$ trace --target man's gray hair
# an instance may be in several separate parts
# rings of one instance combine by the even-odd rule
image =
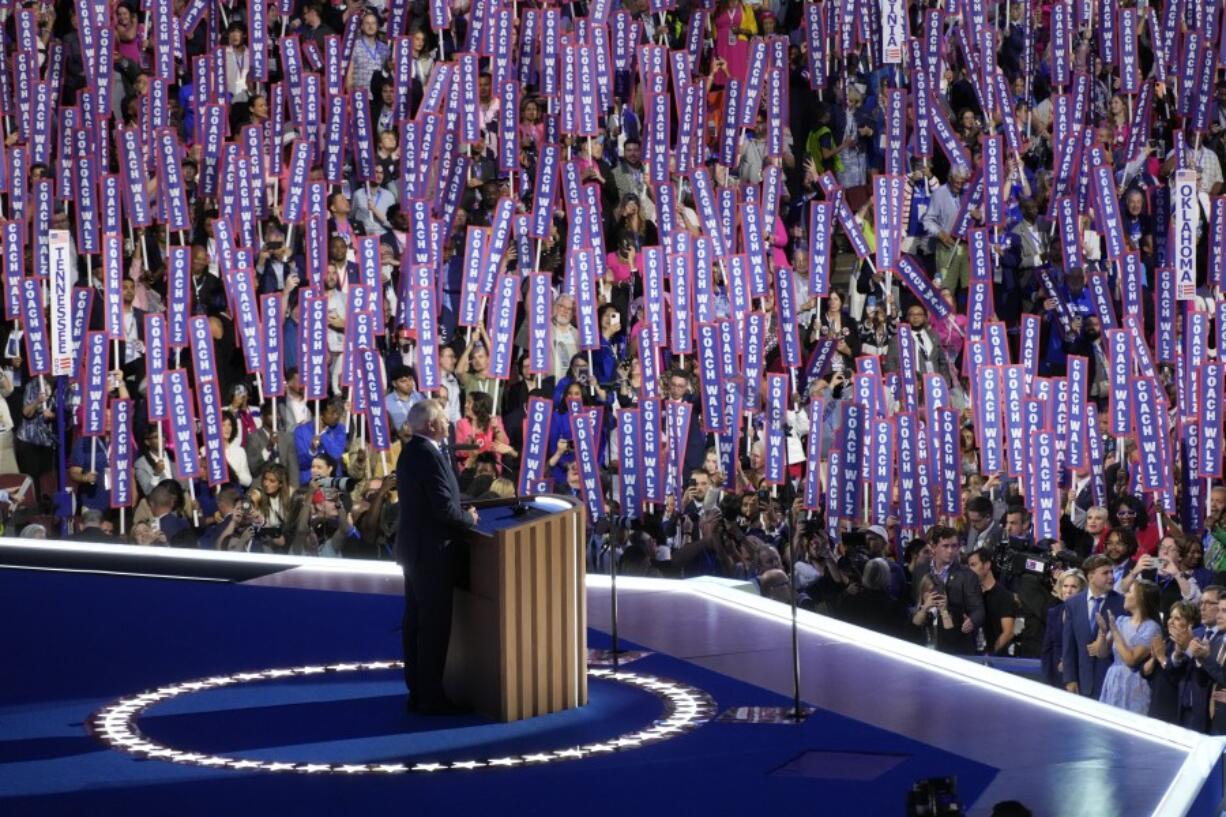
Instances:
[[[862,579],[863,586],[867,589],[883,591],[888,591],[891,577],[889,564],[882,558],[875,558],[868,561],[863,570]]]
[[[432,419],[439,418],[446,419],[445,409],[439,402],[433,399],[423,399],[413,404],[408,411],[406,423],[414,434],[423,433]]]

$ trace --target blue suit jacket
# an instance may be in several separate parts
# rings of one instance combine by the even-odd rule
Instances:
[[[1063,626],[1062,669],[1063,684],[1078,682],[1080,695],[1098,699],[1104,678],[1114,658],[1114,652],[1110,651],[1105,658],[1093,658],[1088,655],[1087,648],[1092,641],[1086,590],[1065,601],[1066,613]],[[1124,614],[1122,595],[1113,590],[1108,592],[1102,607],[1104,619],[1108,610],[1118,617]]]

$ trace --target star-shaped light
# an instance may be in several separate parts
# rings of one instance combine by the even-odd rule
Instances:
[[[352,775],[373,772],[384,774],[465,770],[489,767],[508,768],[526,764],[539,764],[640,747],[693,729],[715,715],[714,702],[705,693],[674,681],[604,668],[589,668],[589,676],[626,683],[656,695],[664,703],[664,716],[653,721],[645,728],[602,742],[543,751],[528,755],[444,763],[437,762],[364,764],[297,763],[273,760],[238,759],[183,751],[144,739],[136,727],[136,719],[158,702],[208,689],[264,680],[347,671],[384,670],[404,667],[403,662],[388,660],[271,669],[183,682],[140,693],[118,701],[91,716],[89,722],[95,735],[112,747],[121,749],[141,759],[158,759],[207,767],[314,774],[332,772]]]
[[[412,767],[412,771],[431,772],[439,771],[446,768],[445,765],[438,763],[419,763]]]
[[[607,743],[598,743],[596,744],[591,744],[583,747],[584,750],[590,753],[602,753],[615,751],[615,748]]]
[[[548,762],[554,760],[553,755],[549,754],[533,754],[525,755],[523,759],[528,762]]]

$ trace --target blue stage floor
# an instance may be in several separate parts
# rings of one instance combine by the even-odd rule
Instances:
[[[971,814],[986,814],[991,804],[1023,786],[1047,814],[1211,814],[1221,791],[1218,744],[1143,719],[1086,717],[1070,695],[1066,710],[1040,702],[1025,707],[1001,693],[988,720],[977,709],[989,704],[976,677],[1009,677],[971,664],[964,678],[930,667],[922,680],[914,664],[883,661],[866,677],[840,630],[819,634],[806,620],[804,694],[819,710],[801,726],[707,722],[664,740],[583,757],[495,768],[387,775],[250,771],[145,759],[108,747],[86,729],[92,714],[121,698],[163,686],[244,672],[398,660],[401,602],[378,569],[354,577],[342,569],[194,580],[32,569],[0,568],[0,815],[113,814],[253,814],[266,812],[327,815],[400,805],[414,814],[469,814],[494,809],[500,814],[901,815],[909,786],[919,778],[953,775]],[[216,755],[262,763],[393,766],[530,757],[614,740],[665,717],[665,702],[631,683],[594,678],[588,708],[508,725],[494,725],[474,716],[450,719],[409,718],[403,711],[403,686],[394,667],[262,678],[188,693],[150,705],[136,722],[144,738],[201,757]],[[749,596],[717,587],[668,585],[627,581],[621,609],[624,632],[653,653],[622,668],[638,676],[667,678],[706,694],[721,713],[731,707],[786,705],[790,671],[775,630],[786,635],[785,607],[758,607]],[[608,593],[594,577],[589,594],[589,621],[603,627]],[[1130,779],[1160,793],[1151,802],[1118,799]],[[1077,795],[1083,782],[1094,785],[1098,798],[1052,796],[1057,786]],[[294,588],[292,584],[345,584],[357,592]],[[602,630],[591,631],[591,647],[609,645]],[[1156,727],[1134,737],[1120,723]],[[1102,753],[1120,753],[1117,764],[1102,764]],[[1049,763],[1030,755],[1046,746]],[[1194,766],[1203,766],[1189,795]]]

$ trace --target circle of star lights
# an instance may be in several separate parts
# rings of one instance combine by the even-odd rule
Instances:
[[[148,708],[181,696],[254,682],[339,673],[396,669],[404,667],[401,661],[375,661],[264,670],[217,676],[171,685],[121,699],[98,711],[89,721],[90,732],[110,747],[143,758],[211,768],[309,774],[360,775],[431,774],[449,771],[466,771],[539,765],[640,748],[685,734],[710,720],[716,711],[715,702],[703,691],[671,680],[605,668],[589,668],[588,675],[593,678],[628,684],[655,695],[664,702],[664,713],[648,727],[599,742],[504,757],[444,762],[416,761],[400,763],[306,763],[248,759],[183,751],[146,739],[136,722]]]

